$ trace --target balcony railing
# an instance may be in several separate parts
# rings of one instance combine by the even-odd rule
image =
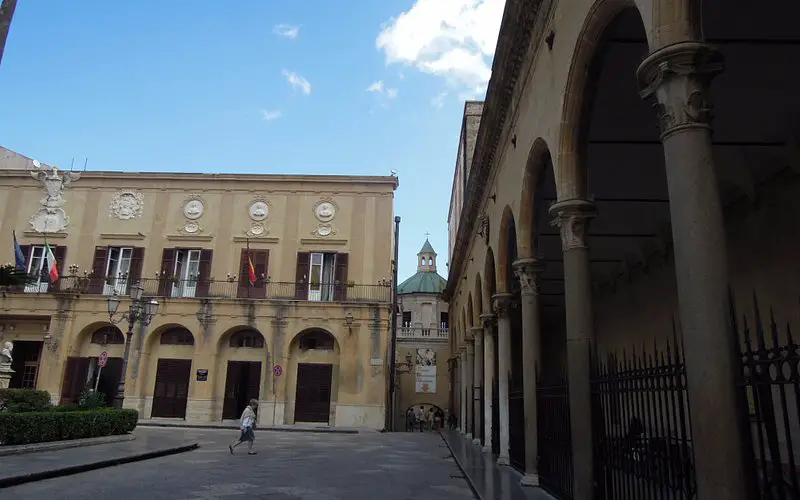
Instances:
[[[427,339],[444,340],[448,339],[448,328],[442,328],[410,327],[404,327],[406,326],[398,328],[398,339]]]
[[[8,292],[34,294],[57,293],[73,293],[93,295],[127,295],[133,283],[140,282],[144,290],[143,296],[171,298],[259,299],[264,300],[296,300],[316,302],[357,302],[386,303],[391,302],[391,286],[387,283],[372,285],[355,284],[351,282],[339,283],[278,282],[260,278],[253,284],[243,284],[236,280],[206,280],[202,279],[182,280],[167,278],[145,278],[138,280],[125,277],[96,278],[92,277],[68,275],[60,278],[57,282],[49,284],[9,287]]]

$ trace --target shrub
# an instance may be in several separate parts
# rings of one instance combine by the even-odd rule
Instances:
[[[101,408],[106,406],[105,398],[105,394],[93,390],[89,388],[87,388],[80,394],[78,404],[80,408],[93,409]]]
[[[104,408],[100,409],[73,411],[51,411],[16,413],[0,413],[0,444],[15,445],[77,439],[126,434],[131,432],[135,429],[138,419],[138,414],[137,410],[127,409]]]
[[[47,410],[50,406],[50,394],[46,391],[27,389],[0,389],[0,411],[15,413],[42,411]]]

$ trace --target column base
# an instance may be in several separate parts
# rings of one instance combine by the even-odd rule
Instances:
[[[510,461],[508,456],[499,455],[496,462],[498,466],[506,466],[510,465]]]
[[[472,442],[473,442],[473,445],[480,446],[482,444],[480,439],[478,438],[474,438]]]
[[[520,480],[520,485],[524,487],[537,487],[540,485],[538,473],[529,473],[531,474],[526,473]]]
[[[487,446],[483,446],[481,450],[484,453],[492,454],[492,449],[491,445],[485,445]]]
[[[468,432],[468,433],[465,434],[466,439],[471,441],[473,439],[472,435],[473,434]]]
[[[459,429],[458,431],[462,436],[465,435],[465,430],[463,429]]]

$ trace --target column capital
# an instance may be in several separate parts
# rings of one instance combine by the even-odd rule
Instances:
[[[475,342],[481,339],[482,339],[483,332],[483,328],[481,327],[473,327],[469,330],[471,330],[472,336]]]
[[[587,241],[587,233],[589,221],[597,216],[597,211],[594,203],[584,199],[573,199],[561,201],[551,205],[549,212],[554,218],[551,225],[559,228],[561,233],[562,251],[566,251],[574,249],[584,249],[588,248]]]
[[[508,317],[509,310],[512,305],[513,295],[509,293],[497,293],[491,297],[494,303],[494,309],[498,320]]]
[[[711,80],[724,70],[724,61],[720,51],[706,44],[688,41],[667,46],[653,53],[644,60],[637,69],[636,73],[640,88],[640,96],[644,99],[654,97],[663,139],[667,136],[682,129],[694,127],[710,127],[712,116],[712,108],[708,95]]]
[[[543,262],[535,258],[524,258],[513,262],[512,266],[521,286],[521,295],[538,295],[538,275],[542,273],[545,267]]]
[[[492,326],[496,322],[497,318],[495,314],[491,313],[484,313],[480,315],[481,323],[484,329]]]
[[[465,354],[467,349],[465,344],[462,344],[458,346],[458,351],[460,354],[461,355]]]

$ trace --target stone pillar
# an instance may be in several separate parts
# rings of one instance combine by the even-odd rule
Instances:
[[[459,385],[460,395],[459,397],[460,401],[459,408],[459,432],[462,434],[466,434],[467,430],[466,421],[466,398],[467,394],[466,389],[466,345],[462,344],[459,348],[459,361],[460,381]]]
[[[540,342],[540,318],[538,288],[537,283],[538,276],[544,269],[543,264],[534,258],[526,258],[514,262],[513,267],[521,286],[521,301],[523,329],[522,347],[523,355],[524,428],[525,432],[525,473],[520,482],[523,486],[539,486],[538,469],[538,438],[536,381],[538,369],[537,362],[539,358]]]
[[[0,389],[5,389],[9,387],[10,380],[15,372],[11,367],[11,363],[6,363],[0,362]]]
[[[569,395],[570,422],[573,462],[573,498],[591,499],[593,495],[593,461],[590,368],[591,349],[594,338],[589,253],[586,230],[590,219],[597,215],[593,204],[585,200],[576,199],[559,202],[551,206],[550,213],[556,216],[554,224],[560,227],[565,275],[566,341]]]
[[[465,382],[466,431],[465,435],[468,440],[472,440],[474,432],[474,398],[473,394],[474,376],[474,350],[473,339],[471,336],[471,332],[467,332],[469,336],[466,339],[466,364],[465,369],[466,373]]]
[[[483,327],[473,327],[471,330],[474,344],[473,379],[473,444],[480,446],[482,445],[481,438],[481,416],[484,409],[481,403],[481,399],[484,373],[483,370]]]
[[[713,162],[711,135],[711,107],[708,97],[709,81],[725,67],[721,55],[710,46],[695,42],[683,42],[668,46],[650,55],[638,68],[637,73],[644,98],[654,97],[660,121],[669,195],[679,309],[684,343],[698,492],[698,498],[713,498],[721,500],[743,499],[745,495],[741,440],[737,428],[739,409],[735,403],[733,349],[724,348],[730,344],[727,304],[727,263],[724,221]]]
[[[483,401],[484,421],[484,441],[482,451],[486,453],[491,453],[492,449],[492,431],[493,393],[494,359],[495,345],[493,332],[493,328],[496,320],[496,315],[489,313],[485,313],[480,316],[484,330],[483,355],[483,377],[484,397]]]
[[[509,465],[509,410],[508,389],[510,365],[510,325],[509,310],[513,296],[508,293],[500,293],[493,296],[498,323],[498,342],[499,362],[498,379],[499,419],[499,435],[500,441],[497,465]]]

